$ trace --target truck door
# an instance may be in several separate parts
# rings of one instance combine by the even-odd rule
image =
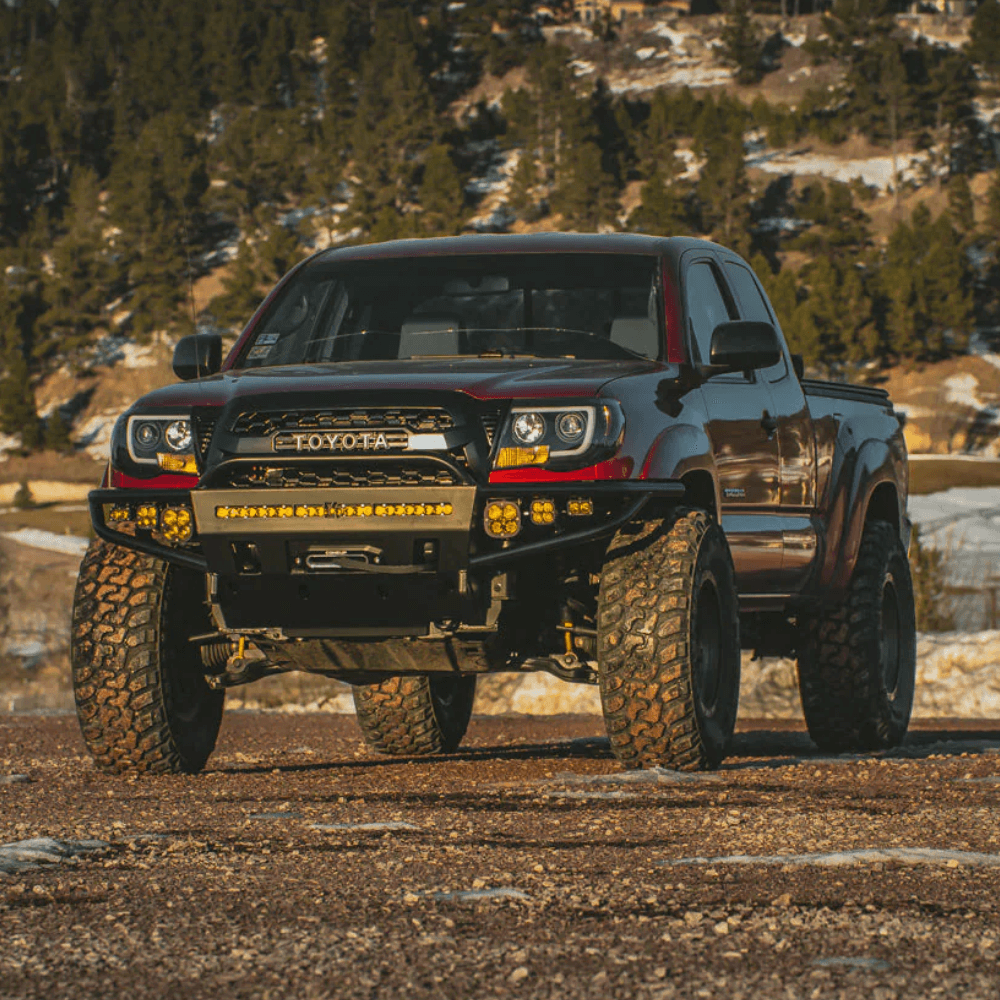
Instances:
[[[802,388],[788,358],[783,356],[778,364],[757,374],[769,390],[772,404],[770,412],[779,448],[780,482],[780,513],[782,520],[783,557],[780,578],[775,584],[784,592],[796,592],[804,585],[817,551],[817,535],[810,519],[815,503],[815,441],[811,418]],[[780,333],[780,326],[771,306],[752,271],[741,261],[723,255],[723,272],[739,307],[741,318],[772,323]]]
[[[738,587],[741,594],[770,594],[779,579],[782,559],[782,533],[776,516],[780,502],[779,447],[771,412],[773,406],[768,385],[756,374],[735,373],[711,376],[701,387],[719,482],[723,523],[734,559]],[[682,276],[690,355],[695,362],[709,363],[711,335],[718,324],[739,318],[736,303],[722,278],[719,263],[709,252],[695,251],[683,259]]]

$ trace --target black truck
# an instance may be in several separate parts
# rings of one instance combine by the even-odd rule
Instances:
[[[268,296],[224,360],[218,336],[194,335],[177,343],[173,367],[181,382],[144,395],[116,423],[105,482],[89,496],[96,539],[82,561],[74,603],[72,671],[83,736],[101,769],[147,772],[198,771],[215,747],[226,688],[282,671],[305,670],[350,683],[365,739],[384,754],[424,754],[456,750],[468,726],[478,674],[545,670],[568,682],[598,683],[612,750],[627,767],[713,768],[724,758],[737,715],[741,650],[797,657],[805,718],[815,743],[831,751],[883,748],[900,742],[909,723],[915,675],[914,599],[908,565],[907,459],[900,421],[882,390],[805,379],[756,275],[734,252],[702,240],[625,235],[536,234],[415,240],[321,251],[295,267]]]

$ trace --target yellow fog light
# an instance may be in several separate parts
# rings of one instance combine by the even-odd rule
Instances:
[[[570,516],[585,516],[592,515],[594,510],[593,501],[589,499],[570,499],[567,505],[567,511]]]
[[[500,449],[496,461],[495,468],[508,468],[543,464],[549,460],[549,447],[545,445],[531,447],[508,447]]]
[[[173,454],[157,453],[157,460],[159,467],[168,472],[198,475],[198,467],[194,454]]]
[[[549,525],[554,523],[555,517],[555,506],[554,501],[545,499],[532,501],[530,514],[532,523],[539,525]]]
[[[158,513],[155,505],[142,505],[137,508],[136,517],[136,522],[139,527],[144,528],[153,528],[157,527],[158,519]]]
[[[193,537],[193,531],[192,516],[190,510],[183,508],[168,508],[163,511],[160,524],[161,532],[166,540],[172,542],[187,542]]]
[[[521,515],[519,506],[515,502],[505,501],[492,501],[487,504],[484,513],[484,525],[486,533],[491,537],[498,538],[507,538],[515,536],[520,530],[521,524]]]
[[[113,522],[122,522],[130,520],[130,511],[128,507],[111,507],[106,516],[106,520]]]

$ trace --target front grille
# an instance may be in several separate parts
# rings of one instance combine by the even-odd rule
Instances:
[[[234,422],[233,433],[242,436],[267,436],[279,431],[321,431],[401,428],[416,433],[442,433],[456,426],[454,419],[447,410],[436,408],[406,407],[402,408],[362,407],[358,408],[334,408],[322,410],[269,411],[254,411],[241,413]]]
[[[237,467],[228,473],[226,485],[232,488],[313,488],[412,486],[448,486],[461,484],[464,480],[458,471],[439,463],[395,462],[345,462],[341,463],[315,463],[308,467],[273,465],[253,465]]]

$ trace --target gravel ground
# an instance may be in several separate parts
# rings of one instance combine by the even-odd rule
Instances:
[[[803,733],[786,723],[744,723],[725,768],[712,775],[624,774],[611,757],[596,717],[477,718],[462,753],[432,761],[379,758],[364,749],[350,717],[229,714],[209,770],[197,777],[132,780],[98,775],[84,752],[73,718],[0,717],[0,964],[0,997],[258,998],[381,997],[820,998],[997,997],[1000,927],[1000,723],[924,723],[893,756],[820,758]]]

